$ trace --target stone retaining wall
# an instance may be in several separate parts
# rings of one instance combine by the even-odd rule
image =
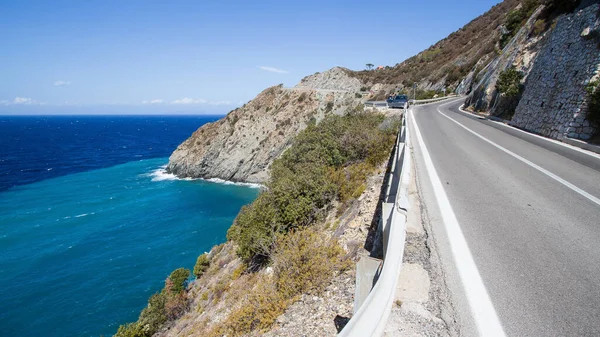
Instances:
[[[599,76],[600,64],[600,42],[598,38],[600,31],[599,5],[595,4],[576,12],[559,18],[555,28],[548,37],[534,64],[525,84],[525,89],[510,124],[523,129],[556,139],[561,139],[565,137],[586,140],[591,138],[597,130],[599,126],[586,120],[587,108],[587,94],[585,88],[588,83]]]

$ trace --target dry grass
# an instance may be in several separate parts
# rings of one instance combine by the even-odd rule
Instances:
[[[339,245],[337,241],[312,228],[300,229],[278,238],[273,255],[271,273],[261,273],[243,274],[228,290],[225,299],[232,309],[225,319],[202,332],[202,336],[240,336],[253,332],[263,332],[269,329],[275,321],[300,294],[307,293],[319,293],[329,284],[334,276],[349,268],[351,264],[346,258],[345,250]],[[253,289],[248,289],[248,285],[254,285]]]

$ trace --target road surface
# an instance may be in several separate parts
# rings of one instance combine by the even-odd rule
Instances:
[[[458,109],[463,100],[412,107],[411,131],[417,178],[435,242],[440,252],[463,335],[477,335],[486,330],[486,335],[527,336],[600,336],[600,156],[588,154],[497,123],[461,113]],[[444,193],[450,204],[444,209]],[[458,227],[452,227],[452,213]]]

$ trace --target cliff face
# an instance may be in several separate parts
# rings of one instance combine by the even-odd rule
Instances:
[[[464,104],[476,111],[485,111],[492,115],[508,120],[511,125],[556,139],[561,139],[566,137],[586,140],[592,138],[598,131],[599,126],[595,122],[587,120],[587,98],[586,85],[599,77],[600,65],[600,5],[582,2],[580,8],[571,13],[561,15],[543,32],[534,32],[542,19],[543,6],[537,10],[498,56],[493,59],[476,77],[474,81],[464,86],[472,86],[472,91]],[[496,83],[501,73],[510,67],[514,67],[523,74],[522,91],[517,97],[507,97],[497,92]]]
[[[517,100],[504,97],[499,94],[495,87],[498,79],[501,73],[511,66],[515,67],[524,74],[524,78],[527,78],[539,51],[545,34],[533,35],[533,29],[534,25],[544,8],[540,6],[527,21],[525,25],[518,31],[513,39],[505,46],[500,55],[496,55],[480,72],[475,73],[475,69],[459,84],[460,94],[467,94],[471,92],[464,104],[471,107],[476,111],[486,111],[491,115],[507,119],[511,118],[513,112],[518,102],[518,97]]]
[[[450,91],[454,90],[460,82],[464,78],[476,67],[481,68],[496,56],[496,46],[501,34],[501,27],[508,13],[520,4],[522,0],[506,0],[498,4],[482,15],[476,18],[463,27],[416,55],[392,67],[385,67],[384,69],[367,71],[354,71],[350,75],[359,79],[374,91],[382,90],[387,91],[402,88],[410,89],[415,82],[418,88],[424,90],[441,90],[446,87]]]
[[[215,122],[204,125],[195,132],[175,150],[169,159],[167,171],[181,177],[206,178],[219,178],[224,180],[263,183],[267,178],[270,165],[289,145],[294,136],[312,120],[319,121],[327,114],[341,114],[361,103],[354,94],[360,89],[360,82],[347,76],[344,70],[337,67],[325,72],[306,77],[295,88],[284,88],[280,85],[269,88],[260,93],[257,97],[245,105],[232,111],[225,117]]]
[[[524,87],[524,91],[510,124],[553,138],[561,139],[565,137],[586,140],[590,139],[597,131],[598,125],[587,120],[587,97],[586,86],[590,81],[599,76],[600,66],[600,41],[594,37],[600,35],[600,6],[596,4],[575,13],[559,18],[554,29],[548,37],[533,66]]]

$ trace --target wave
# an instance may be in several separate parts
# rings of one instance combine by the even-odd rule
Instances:
[[[154,181],[158,181],[177,180],[192,180],[186,178],[182,179],[178,177],[171,173],[166,172],[166,165],[163,165],[158,168],[147,174],[142,175],[144,176],[151,177],[153,182]]]
[[[231,185],[244,186],[254,188],[266,188],[264,185],[256,183],[236,182],[229,181],[218,178],[211,178],[207,179],[199,178],[202,180],[215,183],[227,185]]]
[[[261,184],[256,183],[236,182],[229,181],[218,178],[207,178],[209,179],[201,178],[193,178],[189,177],[181,178],[171,173],[168,173],[166,170],[167,165],[163,165],[149,173],[144,175],[152,178],[150,179],[155,182],[160,181],[178,180],[183,181],[189,181],[200,180],[219,184],[228,185],[232,185],[249,187],[254,188],[265,188],[265,186]]]

